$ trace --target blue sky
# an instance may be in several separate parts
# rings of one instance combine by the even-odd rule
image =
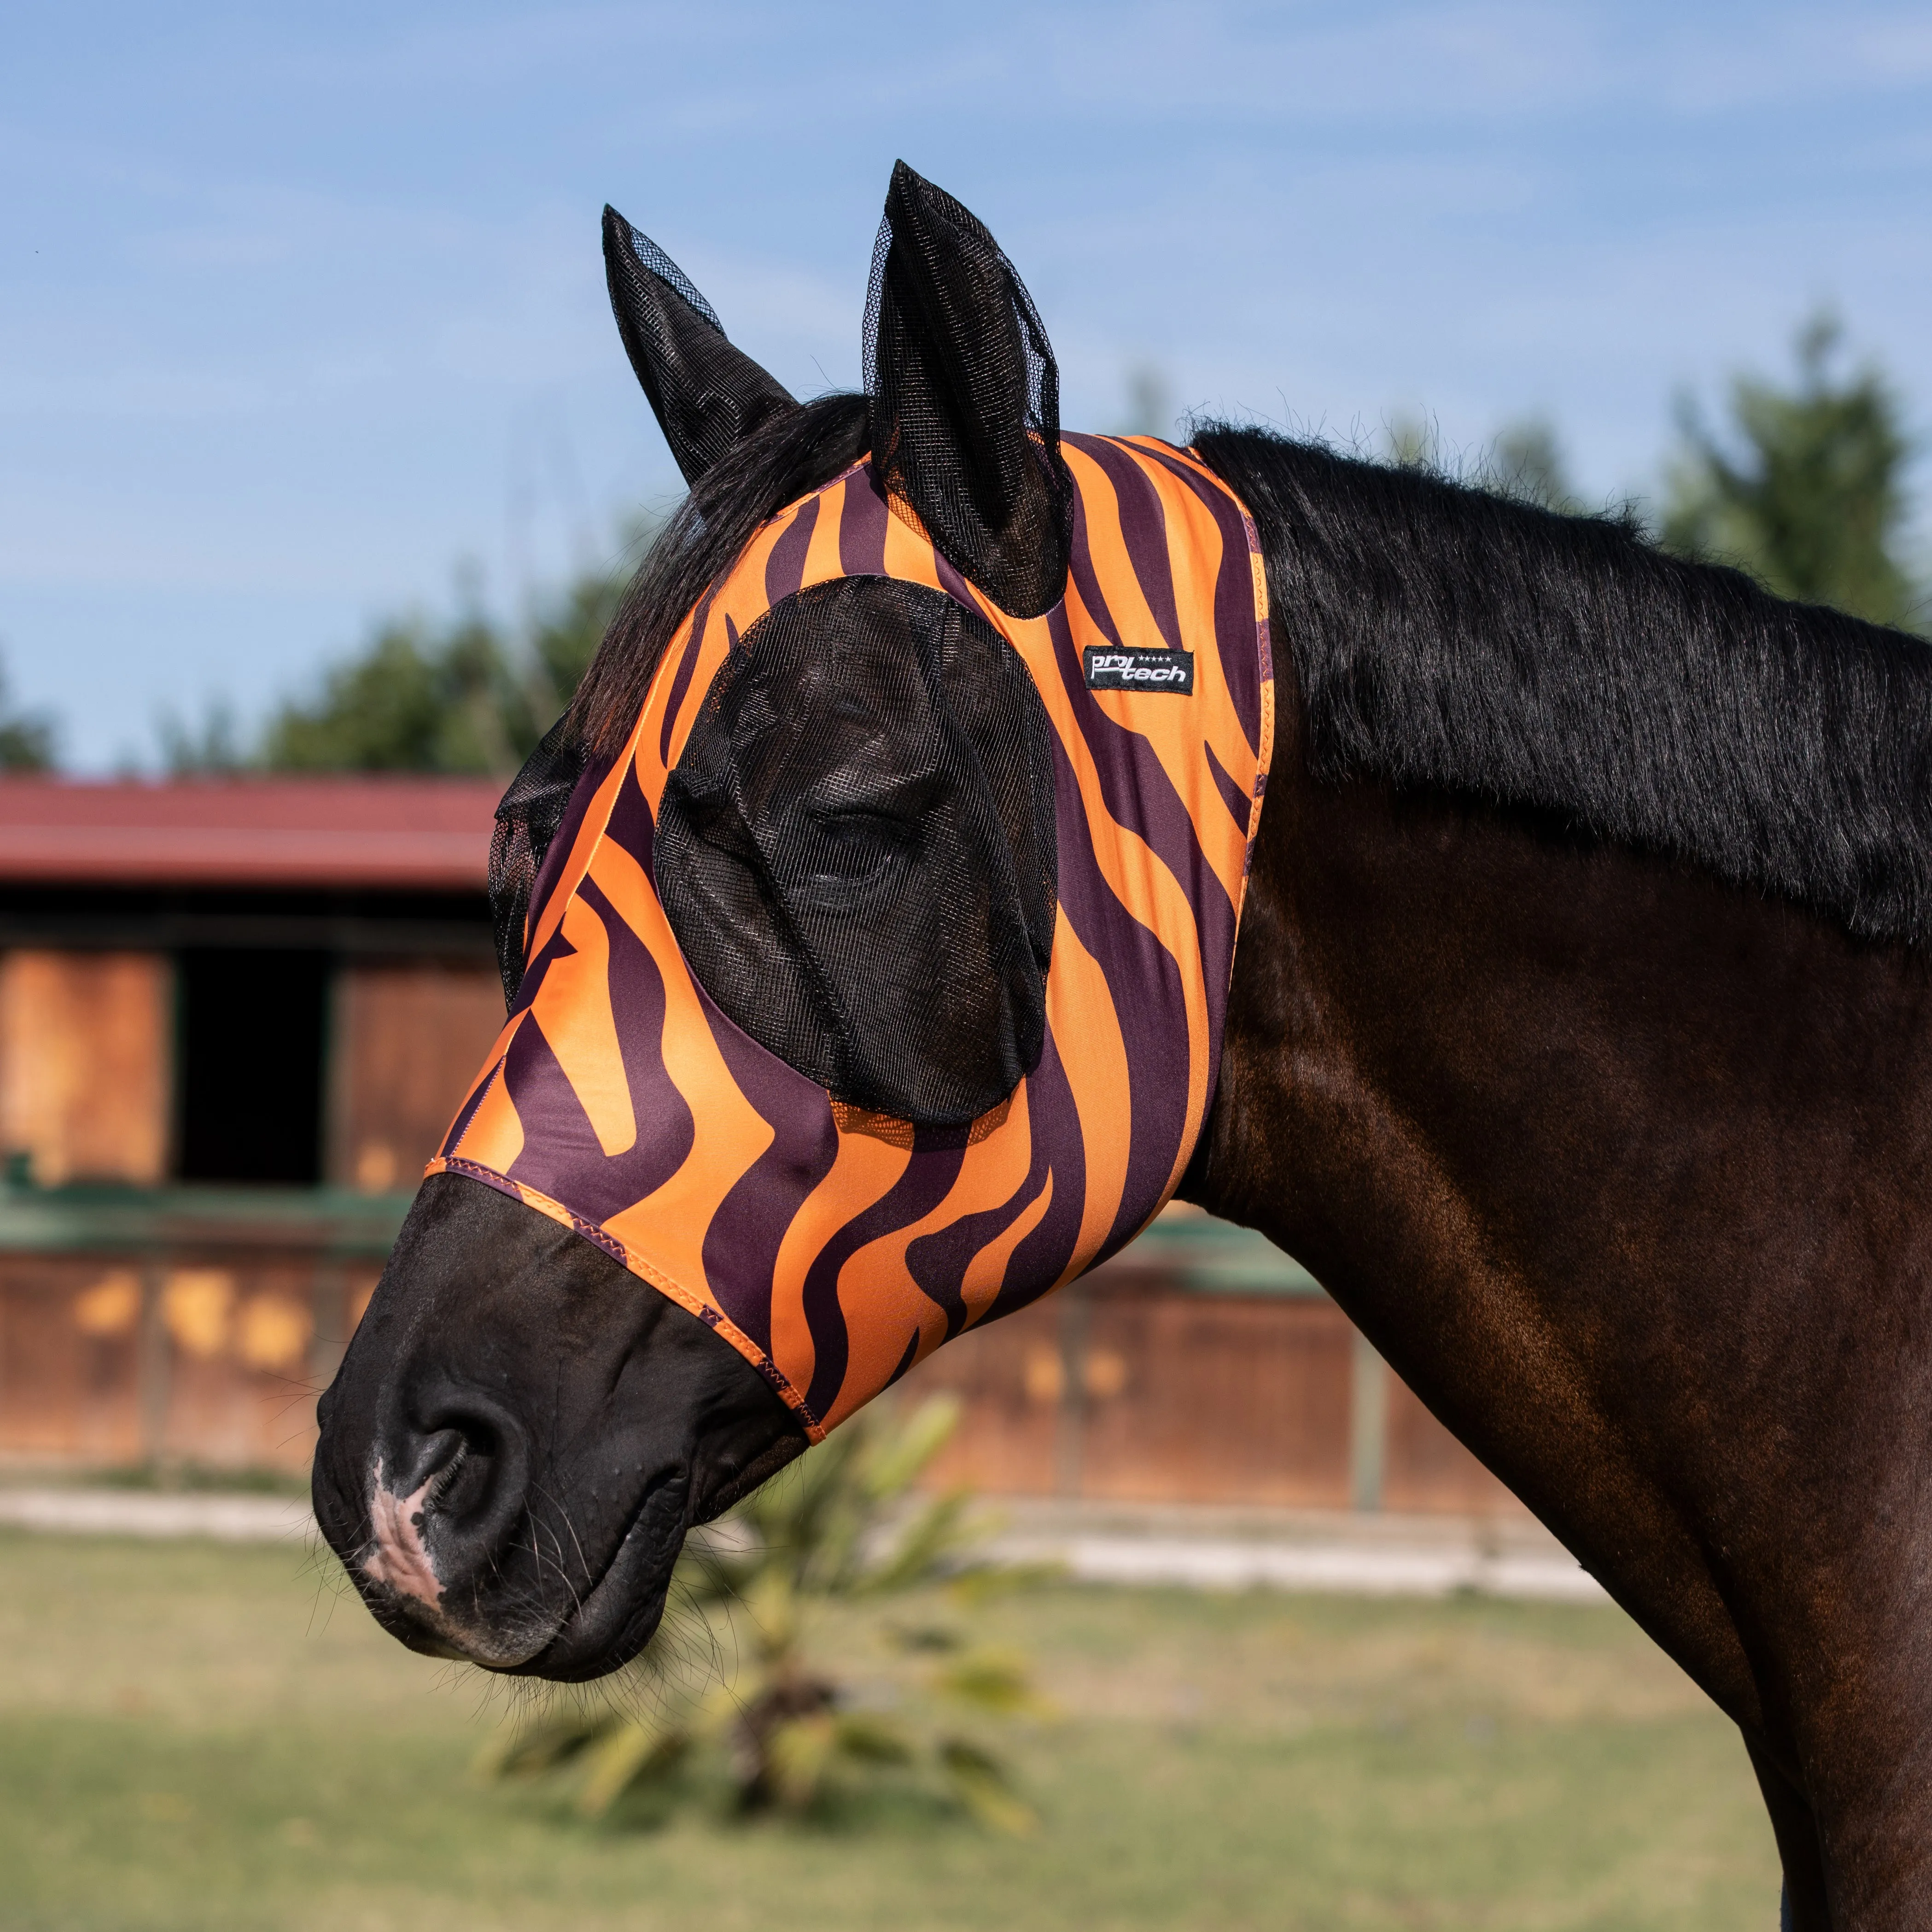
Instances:
[[[410,5],[12,4],[0,56],[0,632],[16,693],[59,714],[69,761],[89,770],[154,755],[155,718],[225,696],[250,718],[392,610],[448,608],[460,567],[505,612],[580,558],[614,555],[626,520],[673,494],[676,480],[608,317],[596,224],[608,198],[679,260],[741,343],[798,394],[857,382],[864,284],[886,176],[899,154],[975,208],[1026,277],[1058,351],[1069,427],[1118,427],[1133,368],[1160,365],[1178,407],[1234,411],[1372,443],[1394,416],[1426,411],[1449,451],[1474,455],[1509,418],[1547,414],[1592,495],[1654,488],[1678,388],[1713,388],[1739,364],[1782,370],[1800,318],[1830,300],[1928,422],[1932,402],[1932,6],[1626,4],[881,7]]]

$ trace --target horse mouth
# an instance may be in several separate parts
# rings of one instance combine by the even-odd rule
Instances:
[[[529,1676],[559,1682],[580,1682],[608,1675],[632,1660],[650,1642],[662,1618],[671,1575],[684,1536],[688,1476],[681,1470],[651,1485],[601,1574],[584,1591],[543,1647],[521,1661],[488,1666],[502,1674]]]
[[[381,1624],[410,1649],[443,1660],[470,1663],[499,1674],[530,1676],[556,1682],[583,1682],[608,1674],[631,1660],[656,1634],[684,1532],[687,1472],[676,1469],[651,1482],[602,1568],[556,1618],[495,1618],[472,1596],[470,1616],[454,1612],[452,1600],[471,1595],[460,1584],[441,1585],[435,1543],[416,1536],[404,1551],[392,1550],[379,1532],[370,1538],[354,1569],[365,1601]],[[392,1517],[406,1521],[414,1496],[392,1499]]]

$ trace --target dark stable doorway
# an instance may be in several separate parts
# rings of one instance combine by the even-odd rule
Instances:
[[[179,1178],[184,1180],[315,1184],[320,1178],[326,1013],[331,962],[326,952],[296,950],[189,950],[178,956],[180,1016]]]

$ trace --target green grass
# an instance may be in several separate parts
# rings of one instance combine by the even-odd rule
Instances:
[[[897,1619],[968,1618],[988,1641],[1030,1648],[1058,1715],[1012,1727],[1010,1745],[1046,1826],[1018,1843],[908,1809],[848,1817],[832,1828],[724,1825],[690,1815],[655,1833],[584,1826],[542,1788],[477,1786],[467,1766],[506,1706],[500,1687],[403,1652],[295,1550],[0,1535],[0,1929],[413,1932],[687,1928],[708,1932],[1071,1928],[1750,1928],[1775,1924],[1775,1857],[1736,1733],[1618,1612],[1459,1600],[1437,1605],[1043,1586],[976,1603],[895,1604]],[[861,1675],[883,1667],[849,1623],[824,1634]]]

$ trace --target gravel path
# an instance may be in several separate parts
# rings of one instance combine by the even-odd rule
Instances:
[[[1000,1563],[1053,1565],[1082,1580],[1125,1584],[1170,1584],[1214,1590],[1251,1588],[1438,1598],[1465,1591],[1502,1597],[1582,1603],[1605,1600],[1600,1586],[1534,1524],[1432,1518],[1355,1517],[1313,1513],[1216,1511],[992,1504],[1004,1524],[984,1547]],[[308,1544],[316,1533],[308,1504],[298,1498],[218,1492],[164,1493],[69,1486],[0,1486],[0,1524],[47,1532]]]
[[[45,1532],[161,1538],[202,1538],[230,1542],[301,1541],[314,1533],[314,1521],[308,1503],[302,1498],[218,1492],[166,1493],[79,1487],[0,1487],[0,1524]]]

